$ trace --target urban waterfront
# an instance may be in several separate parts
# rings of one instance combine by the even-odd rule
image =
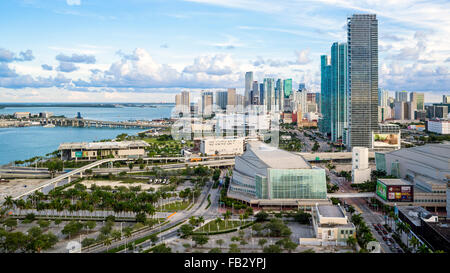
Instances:
[[[33,113],[50,112],[57,116],[63,115],[68,118],[72,118],[76,117],[78,112],[80,112],[81,116],[86,119],[109,121],[147,120],[150,120],[160,118],[166,118],[170,117],[174,105],[160,104],[156,104],[151,107],[80,107],[75,105],[72,107],[45,106],[39,107],[15,106],[8,106],[0,110],[0,115],[5,114],[13,114],[16,112],[29,112]]]
[[[0,128],[0,165],[9,163],[16,160],[24,160],[36,156],[45,156],[45,154],[55,151],[60,143],[65,142],[96,141],[103,139],[111,139],[122,133],[135,134],[144,129],[102,128],[83,128],[65,127],[45,128],[41,126],[34,126],[30,127],[22,127]],[[111,121],[144,120],[149,120],[170,117],[173,107],[172,105],[161,105],[155,104],[155,107],[79,107],[75,105],[72,107],[32,107],[22,106],[6,107],[0,110],[0,114],[14,114],[14,112],[29,112],[33,113],[46,112],[51,112],[55,115],[63,115],[67,117],[75,117],[79,111],[82,117],[88,119]]]
[[[41,126],[33,126],[31,127],[20,127],[0,128],[0,165],[8,163],[17,160],[24,160],[36,156],[45,156],[45,154],[55,151],[61,142],[71,142],[94,141],[113,138],[122,133],[135,134],[143,129],[127,129],[119,128],[115,129],[109,128],[87,128],[63,127],[45,128]]]

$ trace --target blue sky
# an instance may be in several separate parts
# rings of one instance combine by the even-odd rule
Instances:
[[[269,77],[292,78],[296,86],[303,81],[311,91],[320,92],[319,57],[329,53],[332,42],[346,42],[346,18],[354,13],[376,13],[379,21],[379,86],[391,91],[404,90],[425,92],[426,101],[439,101],[442,94],[448,94],[450,83],[450,1],[383,0],[351,1],[329,0],[301,1],[229,0],[225,1],[211,0],[176,1],[150,0],[11,0],[0,2],[0,75],[0,102],[103,101],[151,102],[173,101],[174,94],[183,89],[195,90],[234,87],[243,88],[245,71],[254,71],[257,81]]]

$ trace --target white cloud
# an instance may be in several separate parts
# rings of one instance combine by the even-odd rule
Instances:
[[[77,5],[81,5],[81,0],[66,0],[66,3],[71,6],[75,5],[79,6]]]

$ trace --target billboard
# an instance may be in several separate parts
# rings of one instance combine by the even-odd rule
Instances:
[[[387,189],[387,201],[394,202],[413,202],[413,190],[412,186],[408,185],[404,186],[400,186],[388,186]]]
[[[400,143],[400,134],[398,133],[384,134],[374,133],[372,137],[373,143],[372,142],[373,148],[393,147],[399,147]]]
[[[82,152],[80,151],[76,151],[75,153],[75,157],[80,158],[82,157]]]
[[[377,183],[376,192],[378,196],[384,200],[387,200],[387,190],[386,185],[385,185],[379,181]]]

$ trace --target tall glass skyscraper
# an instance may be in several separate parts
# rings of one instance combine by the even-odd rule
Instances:
[[[327,134],[331,134],[331,93],[330,95],[331,89],[331,69],[330,60],[327,55],[322,55],[321,58],[321,96],[320,94],[321,100],[321,108],[322,118],[319,122],[319,129],[322,133]]]
[[[245,106],[249,104],[250,104],[250,93],[252,89],[253,79],[253,72],[246,72],[245,77],[245,94],[244,92],[245,100]]]
[[[378,22],[375,14],[355,14],[347,19],[347,24],[348,33],[347,37],[348,51],[348,118],[349,126],[347,147],[366,147],[371,148],[372,144],[372,131],[378,130]]]
[[[348,85],[347,76],[347,43],[336,43],[338,42],[332,44],[331,51],[331,116],[330,114],[331,122],[331,141],[336,142],[342,140],[343,130],[348,126],[347,119],[347,83]]]
[[[264,102],[265,110],[268,111],[274,110],[272,106],[275,104],[275,83],[273,78],[264,78]]]
[[[284,87],[283,82],[281,79],[277,79],[276,83],[275,94],[275,105],[277,105],[279,110],[282,111],[283,111],[284,101]]]

